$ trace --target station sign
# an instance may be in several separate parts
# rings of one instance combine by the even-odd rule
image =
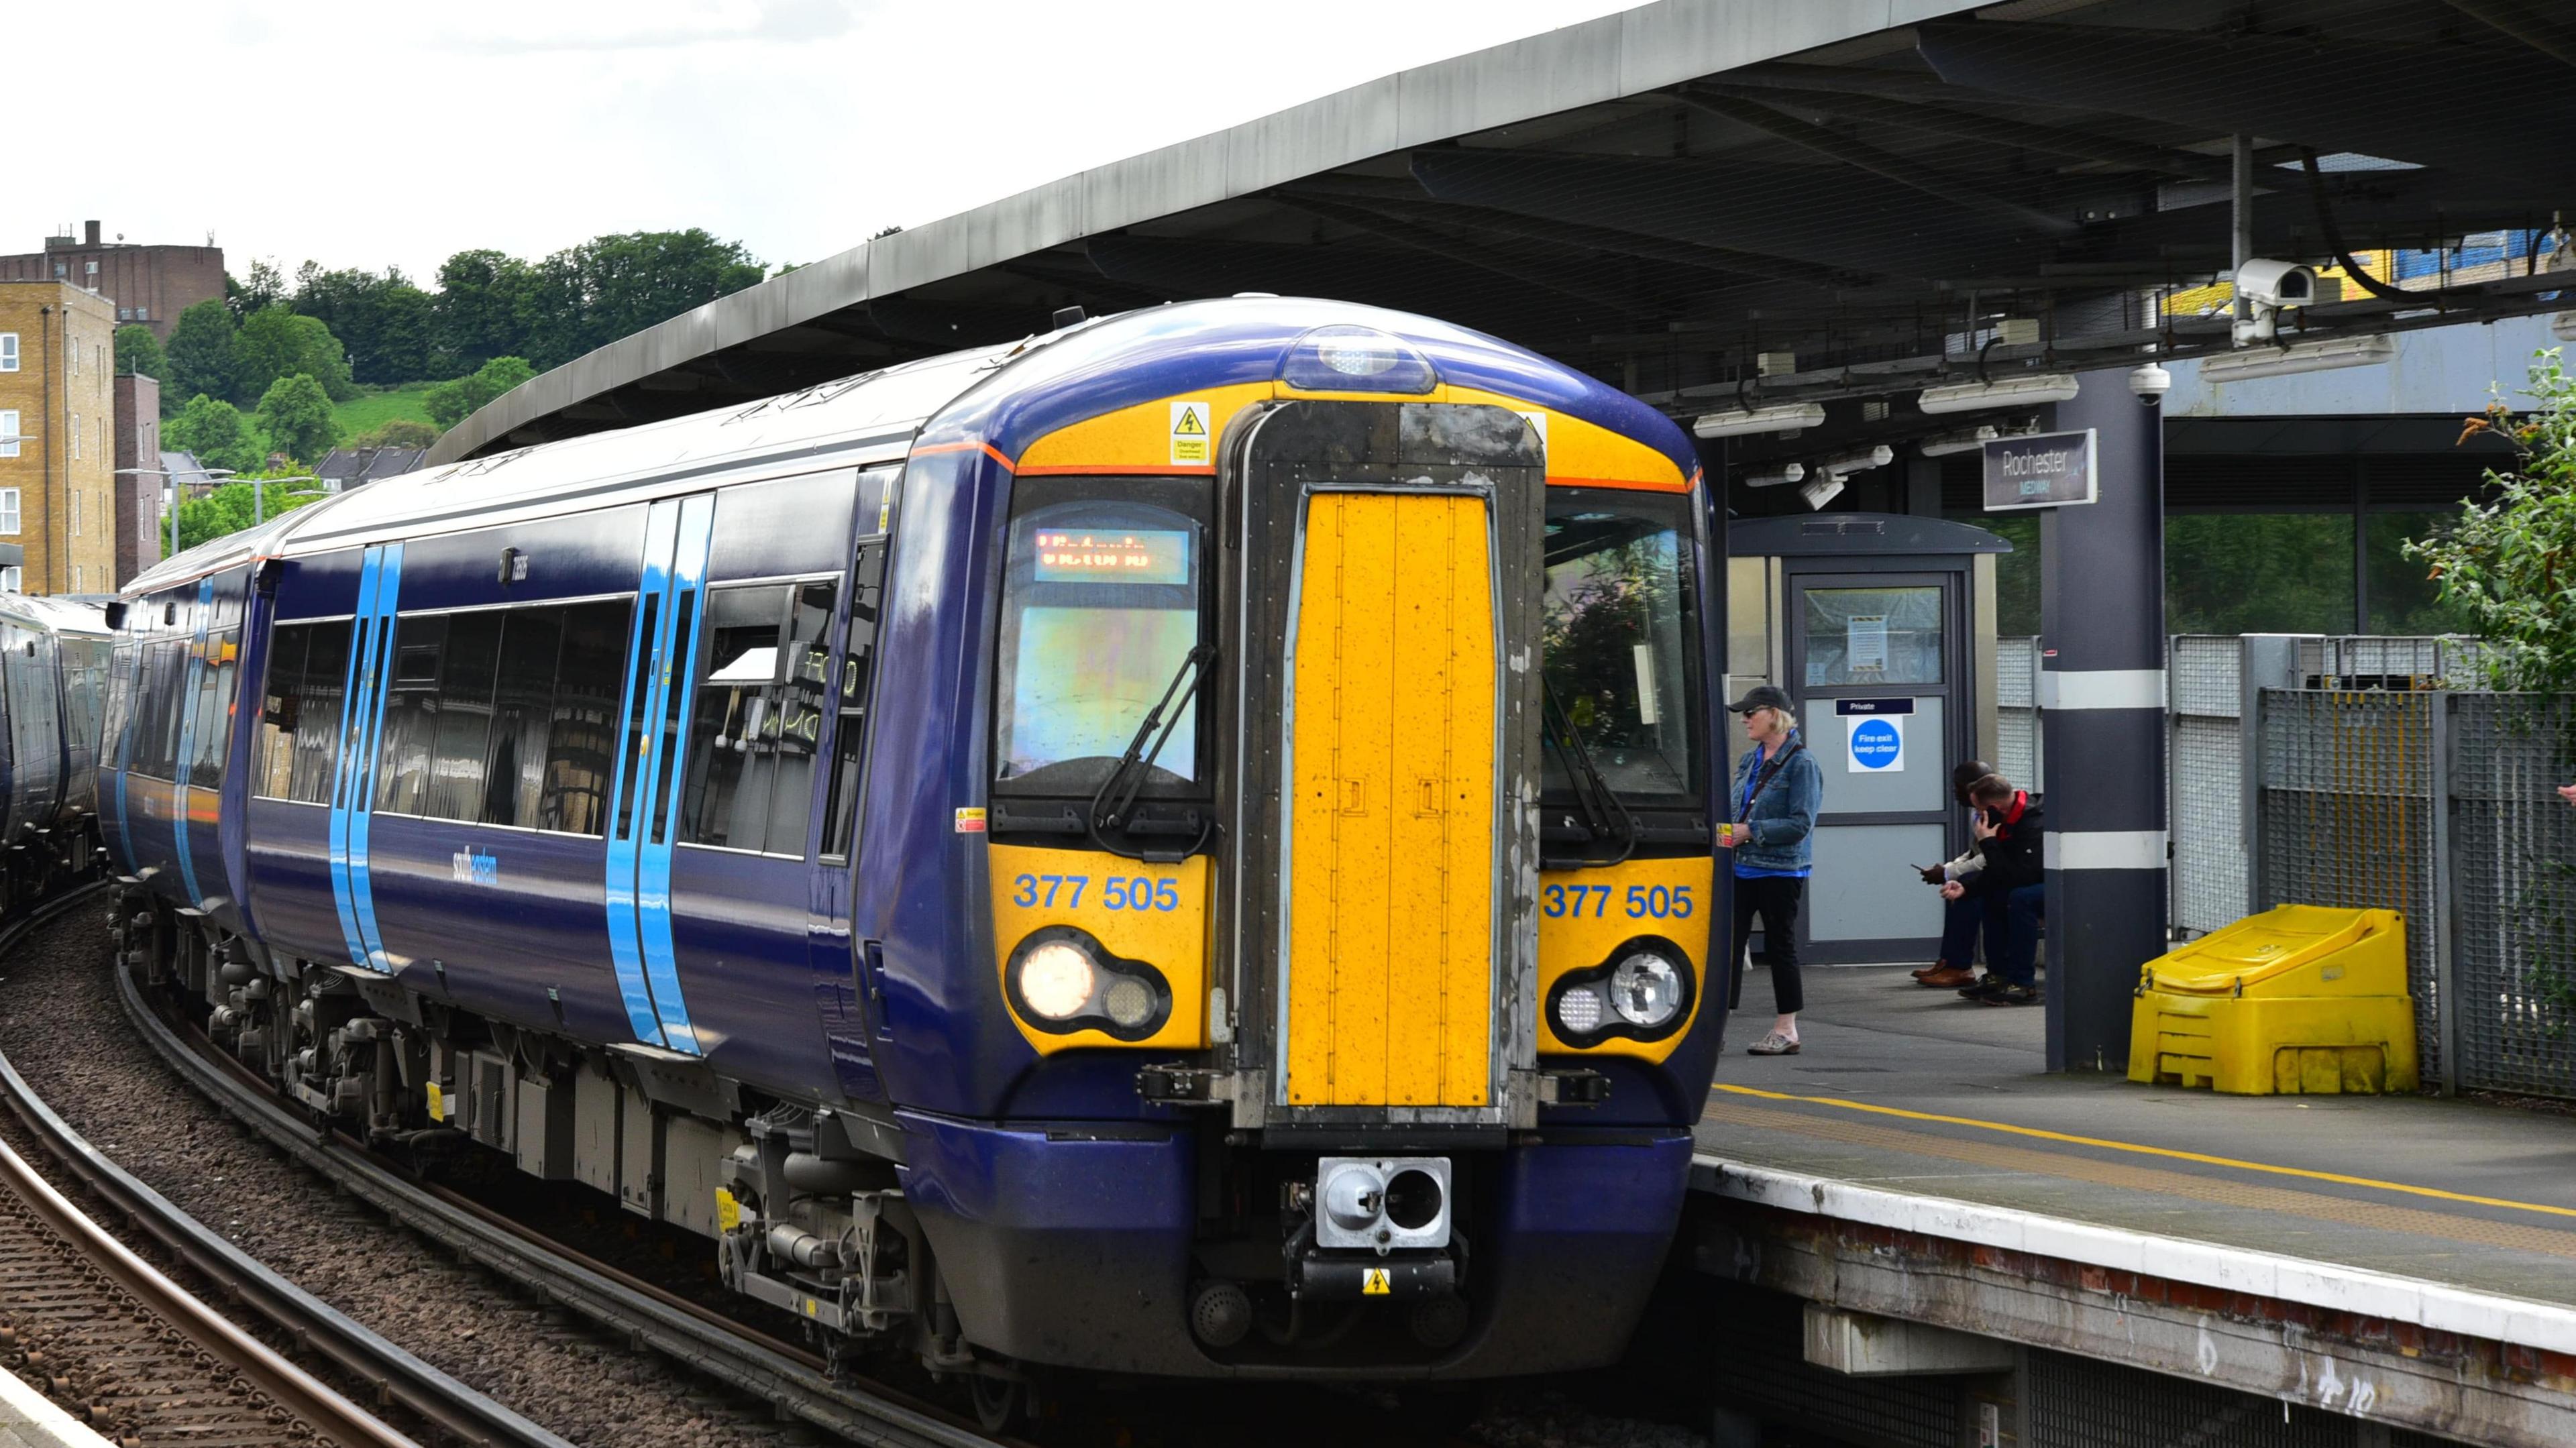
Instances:
[[[2086,431],[1999,438],[1983,444],[1983,502],[1985,511],[2023,510],[2095,503],[2099,495],[2095,430]]]
[[[1835,713],[1846,721],[1846,769],[1858,774],[1903,773],[1907,719],[1915,713],[1915,699],[1909,698],[1845,699],[1835,701]]]

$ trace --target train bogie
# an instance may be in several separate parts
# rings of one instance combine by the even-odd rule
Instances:
[[[1672,424],[1600,385],[1473,333],[1341,304],[1253,300],[1169,308],[828,386],[747,409],[605,434],[372,485],[154,569],[121,606],[105,800],[129,952],[198,1006],[216,1037],[315,1112],[421,1152],[477,1151],[708,1240],[726,1285],[795,1314],[830,1352],[897,1343],[942,1372],[1011,1376],[1030,1364],[1182,1375],[1466,1377],[1579,1365],[1616,1353],[1673,1231],[1718,1031],[1709,695],[1718,626],[1697,470]]]

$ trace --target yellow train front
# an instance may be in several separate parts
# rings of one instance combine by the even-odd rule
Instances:
[[[1311,300],[1242,299],[1162,308],[1076,327],[1013,358],[928,421],[909,455],[883,605],[853,926],[873,1040],[842,1080],[881,1089],[901,1132],[903,1188],[967,1343],[1021,1361],[1143,1373],[1472,1377],[1592,1365],[1619,1353],[1668,1248],[1723,1021],[1711,968],[1725,902],[1712,848],[1715,601],[1705,500],[1689,443],[1671,422],[1607,386],[1494,339],[1416,317]]]

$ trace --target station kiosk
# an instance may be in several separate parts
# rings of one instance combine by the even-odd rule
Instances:
[[[1802,734],[1823,769],[1823,799],[1814,846],[1814,879],[1801,914],[1800,958],[1811,963],[1928,962],[1939,945],[1942,902],[1917,872],[1966,848],[1966,820],[1949,797],[1949,773],[1957,761],[1996,754],[1995,567],[2009,542],[1973,525],[1922,516],[1840,513],[1729,521],[1727,699],[1758,683],[1776,683],[1796,699]],[[1730,715],[1726,751],[1730,769],[1747,745]]]

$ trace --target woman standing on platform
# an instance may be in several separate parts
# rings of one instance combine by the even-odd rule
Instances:
[[[1753,687],[1728,709],[1743,716],[1749,748],[1737,762],[1732,793],[1735,821],[1720,827],[1718,844],[1733,851],[1734,899],[1730,1007],[1739,1001],[1755,916],[1761,917],[1774,988],[1776,1017],[1771,1031],[1749,1048],[1751,1055],[1795,1055],[1801,1050],[1796,1018],[1803,1005],[1796,939],[1797,917],[1811,865],[1812,835],[1821,801],[1822,771],[1800,739],[1789,696],[1774,686]]]

